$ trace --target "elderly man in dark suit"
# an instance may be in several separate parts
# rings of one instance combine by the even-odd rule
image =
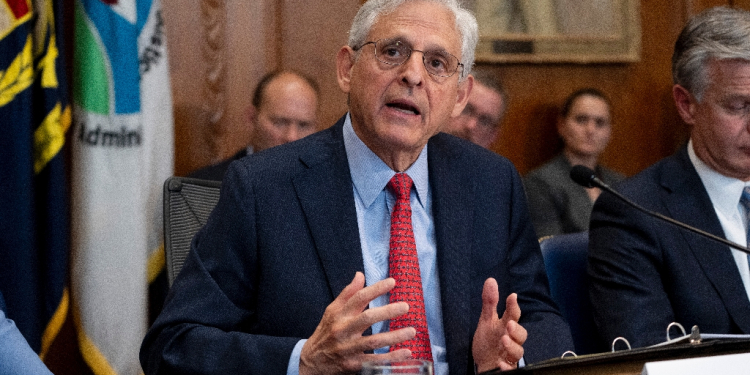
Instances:
[[[174,282],[163,311],[144,340],[140,359],[147,374],[172,373],[355,374],[367,360],[401,360],[411,357],[434,361],[436,374],[464,374],[493,369],[512,370],[523,357],[527,363],[558,356],[572,347],[569,330],[550,298],[541,255],[528,215],[520,178],[509,161],[485,149],[439,131],[451,117],[460,115],[472,87],[471,69],[477,37],[476,19],[455,0],[427,1],[374,0],[363,5],[354,20],[347,44],[337,54],[337,77],[340,88],[349,95],[349,112],[330,129],[233,163],[224,179],[220,201],[204,228],[197,234],[185,266]]]
[[[673,95],[680,117],[691,126],[690,142],[674,155],[661,161],[619,186],[621,193],[647,208],[743,245],[747,244],[750,185],[750,12],[726,8],[713,8],[698,15],[689,21],[677,40],[673,57]],[[697,324],[703,333],[750,333],[750,271],[746,254],[649,217],[619,201],[610,194],[604,192],[595,205],[591,220],[589,270],[592,281],[591,294],[597,325],[604,339],[610,343],[616,336],[624,336],[634,346],[646,346],[664,341],[667,327],[671,322],[678,322],[688,329]]]

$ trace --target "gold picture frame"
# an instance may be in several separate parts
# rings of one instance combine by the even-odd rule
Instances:
[[[464,0],[465,4],[475,12],[479,24],[480,38],[476,52],[476,62],[507,63],[626,63],[639,61],[641,40],[640,23],[640,0]]]

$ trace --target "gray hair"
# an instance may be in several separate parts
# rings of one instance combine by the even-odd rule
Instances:
[[[742,59],[750,62],[750,12],[726,7],[715,7],[707,10],[690,19],[676,41],[672,61],[673,82],[686,88],[699,102],[708,84],[708,78],[707,65],[712,60]]]
[[[456,0],[426,0],[444,5],[447,8],[455,15],[456,25],[461,38],[461,60],[463,67],[459,80],[463,81],[470,73],[474,63],[474,56],[478,38],[478,25],[476,19],[472,13],[466,9]],[[355,50],[368,41],[366,39],[372,27],[380,16],[394,11],[397,7],[406,2],[415,0],[369,0],[361,7],[355,16],[349,34],[348,45]]]

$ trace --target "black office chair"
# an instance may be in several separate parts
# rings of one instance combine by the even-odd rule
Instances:
[[[594,323],[592,308],[588,292],[589,283],[587,273],[588,231],[586,232],[550,236],[540,239],[540,244],[549,281],[551,294],[562,314],[569,323],[577,355],[596,353],[605,351],[606,347],[599,337]]]
[[[221,182],[182,177],[170,177],[164,183],[164,230],[166,262],[168,280],[170,287],[181,269],[187,257],[191,242],[195,234],[206,222],[210,214],[218,201],[220,192]]]

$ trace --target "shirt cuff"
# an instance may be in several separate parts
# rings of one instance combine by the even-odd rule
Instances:
[[[302,347],[303,347],[307,340],[303,339],[298,341],[294,348],[289,360],[286,375],[299,375],[299,366],[301,354]]]

